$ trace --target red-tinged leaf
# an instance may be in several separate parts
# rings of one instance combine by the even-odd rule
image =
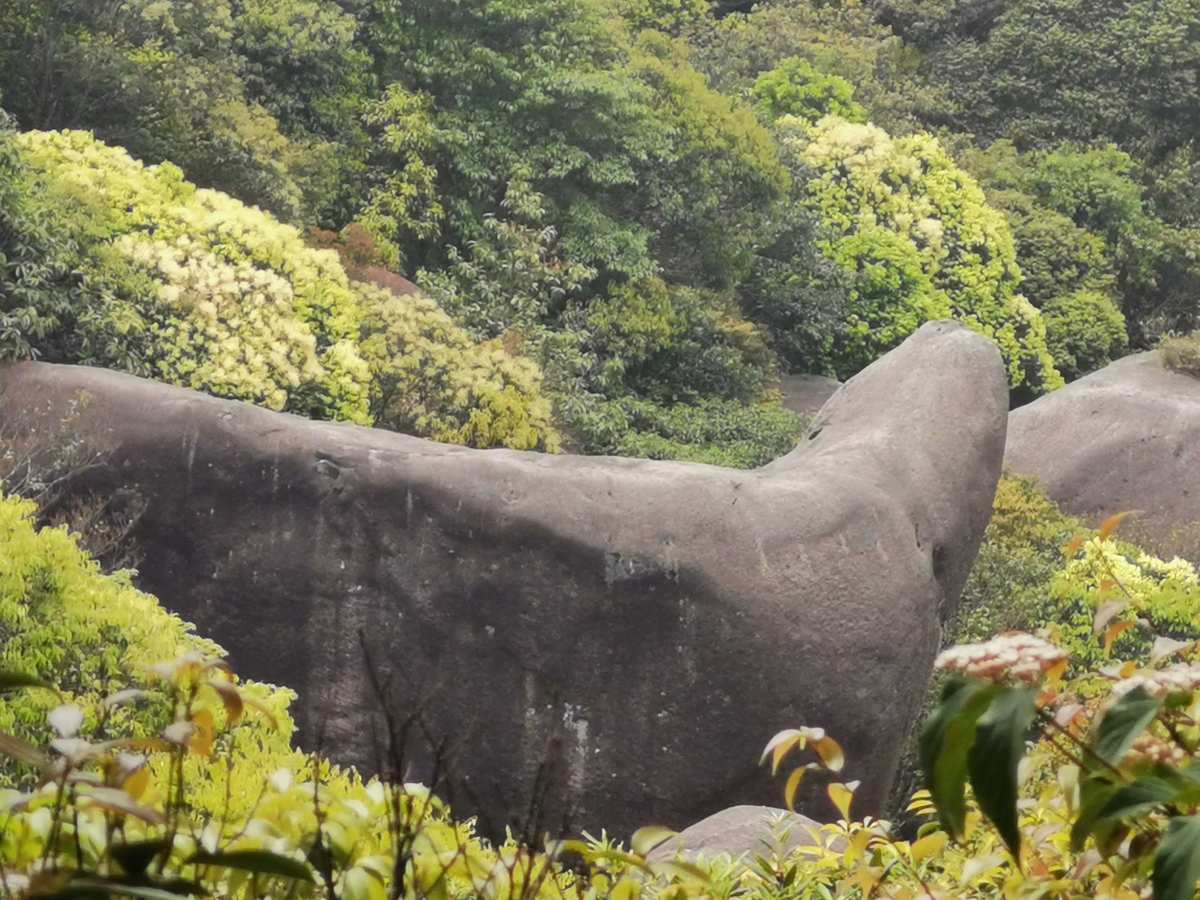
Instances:
[[[1063,547],[1064,556],[1069,560],[1074,559],[1088,539],[1088,535],[1084,534],[1077,534]]]
[[[1165,636],[1156,636],[1150,654],[1150,661],[1152,665],[1194,646],[1195,641],[1179,641]]]
[[[807,767],[798,767],[790,775],[785,785],[784,796],[787,809],[794,812],[794,803],[796,794],[807,771]]]
[[[1127,605],[1127,601],[1121,600],[1103,603],[1098,608],[1093,621],[1093,634],[1098,637],[1103,633],[1109,624]]]
[[[230,726],[236,725],[241,719],[244,713],[245,705],[242,695],[238,688],[230,682],[213,680],[208,682],[208,686],[218,694],[225,708],[227,719]]]
[[[0,732],[0,752],[16,760],[42,768],[47,765],[48,759],[41,749],[20,738],[10,734]]]
[[[1137,515],[1139,511],[1133,510],[1120,512],[1111,516],[1104,520],[1099,527],[1098,534],[1099,539],[1103,541],[1113,534],[1126,518]]]
[[[760,760],[760,764],[770,757],[772,775],[776,774],[783,758],[793,749],[803,749],[806,743],[804,732],[800,729],[786,729],[773,736],[766,746]]]
[[[1054,720],[1057,725],[1062,728],[1069,728],[1076,720],[1078,716],[1087,709],[1084,705],[1077,703],[1066,703],[1056,710],[1054,716]]]
[[[1120,635],[1137,626],[1135,621],[1122,621],[1111,624],[1104,634],[1103,647],[1105,654],[1110,654],[1113,643]]]
[[[825,767],[834,773],[839,772],[843,769],[845,761],[844,753],[840,745],[833,738],[824,737],[814,741],[813,746]]]

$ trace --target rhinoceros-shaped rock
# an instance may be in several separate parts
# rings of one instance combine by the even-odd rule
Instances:
[[[1004,447],[1008,391],[1000,355],[992,344],[954,323],[932,323],[846,384],[821,411],[805,444],[754,472],[683,463],[464,449],[379,430],[310,421],[98,369],[24,363],[0,369],[0,416],[31,415],[51,424],[83,393],[72,428],[108,450],[108,464],[91,478],[91,487],[139,491],[147,505],[135,533],[143,559],[138,583],[227,648],[240,674],[296,688],[302,739],[342,762],[375,767],[381,731],[378,697],[364,673],[364,646],[401,703],[423,699],[430,738],[456,737],[460,812],[481,812],[495,825],[526,809],[551,737],[560,739],[566,777],[544,807],[550,816],[571,809],[575,827],[623,833],[648,822],[678,827],[736,803],[778,803],[782,785],[757,765],[759,752],[776,730],[799,725],[822,726],[847,748],[845,780],[861,779],[855,812],[877,812],[888,792],[903,744],[925,697],[942,621],[955,605],[988,519]],[[828,812],[815,793],[800,805]]]

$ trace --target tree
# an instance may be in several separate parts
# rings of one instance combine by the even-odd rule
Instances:
[[[849,256],[860,279],[867,279],[857,297],[870,303],[863,320],[877,321],[881,310],[892,306],[890,340],[898,341],[928,317],[945,311],[997,342],[1004,354],[1012,387],[1039,394],[1063,383],[1045,345],[1044,328],[1034,307],[1016,293],[1020,278],[1012,236],[1003,214],[988,206],[980,186],[951,160],[935,139],[926,134],[894,139],[881,129],[828,116],[810,130],[797,131],[793,139],[803,144],[802,157],[814,173],[808,187],[810,203],[830,233],[829,253],[833,259]],[[910,274],[917,261],[924,280]],[[838,242],[855,237],[848,250]],[[891,234],[886,244],[879,230]],[[899,241],[909,248],[901,253]]]
[[[791,115],[814,123],[826,115],[834,115],[851,122],[861,123],[866,121],[866,111],[852,98],[856,87],[844,78],[819,72],[811,63],[800,57],[790,57],[755,80],[752,90],[758,109],[766,120],[773,121],[784,115]]]

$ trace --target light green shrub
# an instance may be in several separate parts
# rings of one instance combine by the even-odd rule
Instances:
[[[541,374],[534,362],[509,355],[498,340],[476,345],[432,300],[416,295],[399,297],[379,287],[356,285],[364,306],[362,353],[371,369],[371,414],[378,425],[447,442],[479,447],[502,446],[525,450],[558,450],[559,442],[549,401],[540,395]]]
[[[809,129],[798,129],[787,124],[788,140],[803,143],[802,157],[814,174],[808,186],[810,203],[832,235],[831,247],[839,240],[873,228],[888,231],[911,243],[933,288],[944,294],[953,317],[996,342],[1005,357],[1011,386],[1038,394],[1062,385],[1062,378],[1053,365],[1037,310],[1015,292],[1020,278],[1011,232],[1003,215],[987,205],[982,190],[969,175],[957,166],[934,138],[924,133],[895,139],[874,125],[855,124],[830,115]],[[910,309],[899,317],[921,324],[922,307],[929,307],[926,290],[911,294],[897,293],[891,304]],[[898,280],[902,290],[914,283],[908,278]]]
[[[1183,559],[1163,560],[1126,541],[1110,536],[1103,539],[1079,520],[1063,513],[1030,478],[1007,476],[998,485],[991,521],[965,589],[957,622],[950,630],[953,642],[975,642],[1012,629],[1032,632],[1048,629],[1081,670],[1103,664],[1104,654],[1092,629],[1097,610],[1106,603],[1119,602],[1145,621],[1147,627],[1126,632],[1116,639],[1115,649],[1134,659],[1146,661],[1154,633],[1191,640],[1200,639],[1200,579],[1194,566]]]
[[[823,73],[802,57],[792,57],[782,61],[774,68],[758,76],[751,91],[760,112],[768,122],[785,115],[792,115],[813,123],[828,115],[835,115],[847,121],[857,123],[866,122],[866,110],[853,99],[855,86],[841,76]]]
[[[918,250],[906,237],[879,227],[866,227],[833,243],[828,254],[850,277],[850,311],[844,328],[834,339],[833,362],[835,372],[840,378],[847,379],[899,344],[924,322],[951,317],[951,305],[945,293],[936,289],[924,269]]]
[[[1200,331],[1185,335],[1171,335],[1164,338],[1159,344],[1159,352],[1164,364],[1173,370],[1195,376],[1200,377]]]
[[[389,301],[379,289],[351,283],[335,251],[310,248],[298,230],[219,192],[194,188],[172,165],[147,166],[81,132],[28,132],[14,138],[30,180],[40,193],[37,205],[56,231],[77,246],[84,283],[77,303],[55,318],[54,333],[22,336],[31,349],[50,359],[122,368],[209,393],[311,416],[410,430],[419,435],[471,445],[550,449],[558,445],[548,403],[539,393],[540,376],[534,364],[511,358],[493,346],[476,344],[428,301],[410,296]]]
[[[1120,356],[1128,342],[1124,317],[1109,294],[1101,292],[1084,290],[1052,298],[1042,306],[1041,311],[1046,328],[1047,344],[1058,367],[1067,378],[1075,378],[1101,368]]]

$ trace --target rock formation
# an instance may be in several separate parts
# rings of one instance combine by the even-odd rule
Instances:
[[[760,855],[769,858],[786,856],[801,845],[812,845],[824,837],[819,834],[820,823],[807,817],[778,808],[742,805],[720,811],[688,827],[650,852],[647,857],[652,863],[677,858],[690,859],[700,856],[711,859],[724,853],[735,859],[744,854],[748,860]]]
[[[1167,557],[1178,554],[1200,564],[1200,379],[1164,368],[1157,351],[1129,356],[1013,412],[1010,417],[1006,465],[1016,473],[1036,476],[1051,497],[1067,511],[1096,522],[1116,512],[1139,510],[1139,516],[1121,526],[1121,533],[1144,543],[1148,550]]]
[[[842,385],[835,379],[818,375],[799,374],[783,376],[780,381],[780,389],[782,396],[782,405],[789,410],[803,416],[815,415]]]
[[[994,345],[953,323],[933,323],[846,384],[818,415],[807,443],[762,470],[739,471],[694,464],[464,449],[383,431],[309,421],[104,370],[29,363],[0,368],[0,416],[32,416],[48,430],[82,394],[73,429],[106,451],[108,464],[86,478],[92,489],[138,491],[147,506],[135,532],[143,557],[138,583],[227,648],[240,674],[296,688],[303,741],[342,761],[375,768],[383,728],[376,694],[364,672],[364,646],[378,668],[392,706],[402,713],[423,700],[430,737],[454,736],[458,811],[483,813],[495,828],[528,805],[548,746],[560,740],[566,783],[547,798],[550,824],[569,806],[574,826],[620,834],[648,822],[678,827],[739,802],[778,802],[782,785],[756,764],[760,748],[781,727],[821,725],[847,748],[846,779],[862,779],[855,812],[873,814],[885,800],[906,735],[922,705],[943,619],[957,601],[989,515],[1004,448],[1007,390],[1001,358]],[[815,795],[807,800],[824,815],[825,800]]]

